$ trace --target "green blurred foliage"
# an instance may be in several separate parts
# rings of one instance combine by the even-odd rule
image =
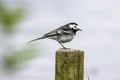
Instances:
[[[89,75],[87,75],[87,79],[90,80]]]
[[[25,8],[19,7],[16,6],[14,9],[11,9],[4,4],[2,0],[0,0],[0,28],[3,34],[1,34],[5,37],[9,37],[6,39],[12,39],[12,34],[13,36],[14,32],[18,27],[17,25],[20,20],[21,22],[21,20],[24,16]],[[23,45],[23,49],[21,50],[16,50],[16,48],[15,47],[11,47],[12,49],[12,51],[7,49],[3,49],[6,50],[2,52],[4,52],[2,58],[3,58],[2,61],[3,64],[2,65],[5,71],[6,70],[12,70],[16,68],[22,66],[20,65],[36,57],[37,56],[37,52],[38,50],[35,46],[31,45],[28,46],[27,45],[25,49]],[[5,40],[7,41],[3,41],[7,43],[4,44],[6,44],[5,47],[2,48],[5,48],[9,46],[11,46],[13,45],[8,43],[12,43],[8,40]],[[9,35],[11,36],[8,36]]]
[[[7,54],[3,56],[3,63],[4,69],[9,70],[7,69],[11,70],[9,69],[14,69],[20,67],[20,65],[21,65],[26,62],[34,58],[38,55],[37,51],[38,49],[33,45],[29,46],[30,47],[26,46],[28,47],[21,49],[23,50],[16,50],[12,52],[10,52]]]
[[[1,28],[2,26],[3,32],[4,32],[9,34],[13,32],[15,29],[16,28],[18,28],[14,25],[17,24],[23,17],[24,13],[24,9],[19,7],[14,8],[16,9],[11,9],[4,6],[6,5],[1,2],[3,1],[0,1],[0,23],[2,24]]]

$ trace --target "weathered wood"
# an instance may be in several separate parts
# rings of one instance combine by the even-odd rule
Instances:
[[[56,67],[55,80],[83,80],[84,78],[84,52],[79,50],[73,49],[59,49],[58,51],[57,49],[56,56]]]

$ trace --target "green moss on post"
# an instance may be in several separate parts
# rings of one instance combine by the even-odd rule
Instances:
[[[84,52],[79,50],[73,49],[59,49],[58,51],[57,49],[56,56],[56,69],[55,76],[55,80],[83,80],[84,78]]]

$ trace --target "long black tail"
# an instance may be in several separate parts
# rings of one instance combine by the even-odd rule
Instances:
[[[42,37],[35,39],[28,42],[26,43],[32,43],[30,42],[36,41],[40,39],[44,39],[46,37]]]

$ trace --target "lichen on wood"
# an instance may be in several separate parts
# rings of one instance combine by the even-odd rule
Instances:
[[[84,74],[84,52],[80,50],[74,49],[59,49],[58,51],[57,49],[56,56],[56,67],[55,80],[83,80]]]

